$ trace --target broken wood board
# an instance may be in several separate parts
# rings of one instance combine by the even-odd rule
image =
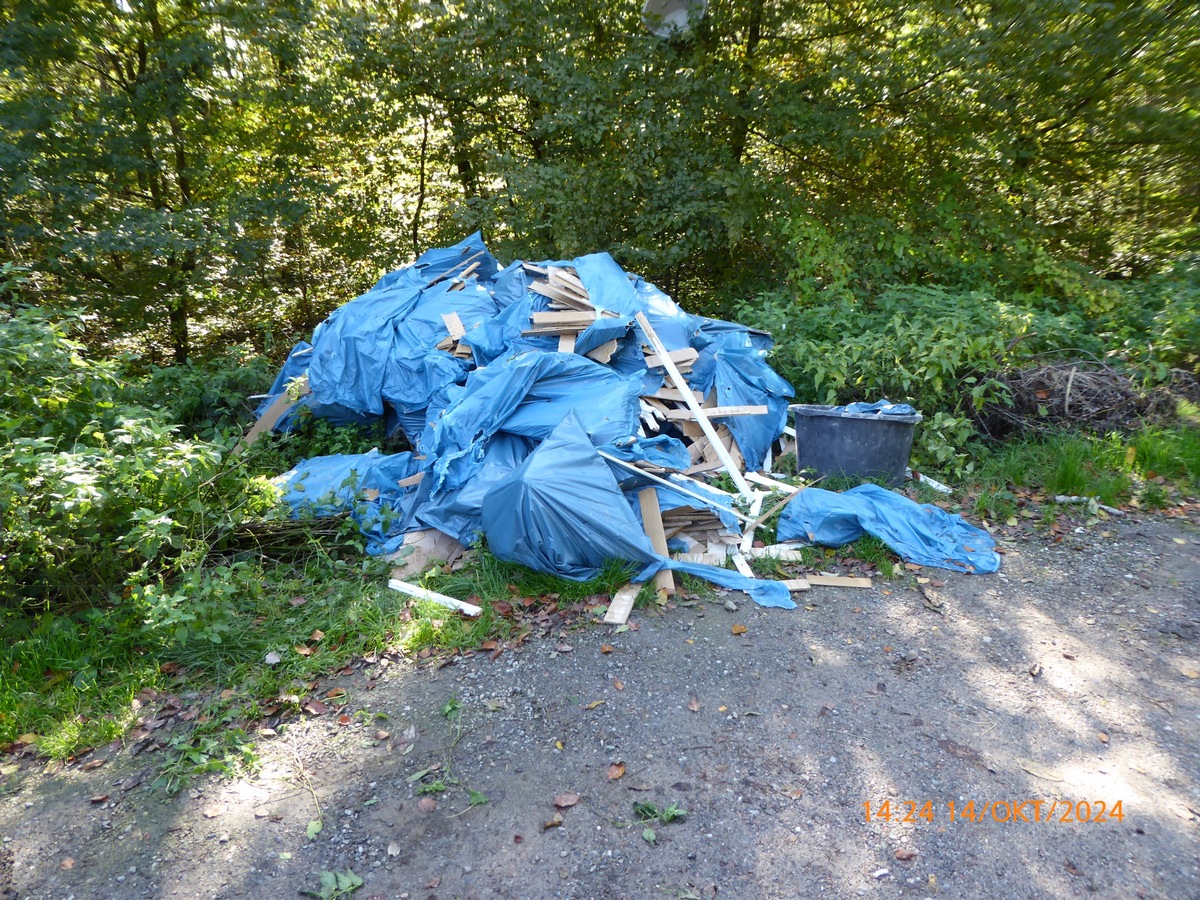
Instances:
[[[689,347],[674,351],[670,351],[667,355],[676,366],[681,369],[691,366],[699,357],[698,351]],[[646,368],[656,368],[665,366],[662,353],[658,352],[645,358]]]
[[[457,610],[467,616],[475,617],[481,614],[482,609],[472,604],[393,578],[388,581],[388,588],[417,599],[430,601],[446,607]]]
[[[742,406],[730,406],[705,408],[705,413],[710,419],[741,416],[766,415],[770,410],[766,405],[744,405]],[[685,420],[695,418],[689,409],[675,409],[668,412],[667,417],[673,420]]]
[[[480,250],[451,267],[439,275],[434,277],[431,281],[427,283],[426,288],[431,287],[457,271],[466,267],[473,261],[485,254],[487,250]]]
[[[800,549],[787,548],[777,544],[765,547],[757,548],[753,547],[744,551],[745,555],[751,558],[766,558],[784,562],[804,562],[805,554]]]
[[[587,357],[605,365],[610,361],[618,346],[618,343],[616,339],[607,341],[586,354]]]
[[[640,491],[638,497],[644,530],[656,552],[661,556],[669,556],[656,488],[648,487]],[[662,569],[654,576],[656,589],[665,591],[669,595],[673,595],[676,591],[673,573],[668,569]]]
[[[681,403],[685,402],[683,394],[679,389],[665,387],[660,389],[650,396],[659,400],[671,402]],[[704,403],[705,401],[704,397],[696,391],[688,391],[697,402]]]
[[[610,462],[632,471],[640,476],[665,486],[685,496],[699,501],[707,507],[719,509],[729,513],[744,522],[749,522],[753,520],[736,510],[727,508],[718,503],[697,493],[678,483],[669,481],[628,462],[603,451],[597,450],[598,455]],[[710,490],[718,490],[705,485],[704,487]]]
[[[781,582],[789,592],[798,592],[810,590],[810,584],[808,580],[803,578],[787,579]]]
[[[546,326],[559,325],[571,327],[578,326],[581,330],[593,325],[599,316],[594,312],[576,311],[538,311],[531,314],[530,321],[537,326]]]
[[[690,552],[677,554],[674,558],[679,561],[698,563],[719,567],[723,567],[727,558],[725,554],[719,553],[712,553],[704,551],[694,551]]]
[[[426,473],[422,471],[398,480],[397,483],[398,486],[404,488],[419,484],[423,479]]]
[[[436,529],[427,529],[406,534],[403,545],[396,551],[385,558],[398,565],[392,572],[392,577],[401,580],[423,574],[435,563],[445,562],[450,563],[462,555],[465,549],[461,543],[454,538]]]
[[[752,579],[756,579],[757,577],[750,566],[746,558],[740,550],[736,550],[731,554],[731,558],[737,571],[745,577]]]
[[[871,578],[818,574],[804,576],[811,585],[856,588],[869,588],[873,586]]]
[[[764,520],[760,514],[765,494],[757,493],[748,511],[749,515],[756,517],[755,520],[744,528],[742,538],[739,547],[740,553],[743,554],[752,547],[755,539],[755,532],[758,525]]]
[[[574,333],[560,334],[557,348],[557,352],[562,353],[573,353],[575,348],[576,337]]]
[[[757,472],[747,472],[746,475],[747,480],[764,487],[767,487],[783,493],[794,493],[802,489],[802,487],[791,485]]]
[[[603,621],[609,624],[624,625],[628,619],[641,588],[641,583],[630,583],[618,590],[612,597]]]
[[[266,432],[270,430],[295,406],[299,399],[311,393],[307,373],[294,381],[287,391],[277,397],[231,452],[231,456],[236,456],[251,446]]]

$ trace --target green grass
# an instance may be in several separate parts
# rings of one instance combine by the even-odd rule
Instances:
[[[1009,442],[984,454],[972,484],[964,487],[978,491],[974,513],[1002,520],[1015,512],[1018,498],[1014,490],[1042,492],[1049,500],[1058,495],[1096,497],[1103,505],[1118,506],[1136,498],[1144,506],[1164,506],[1172,491],[1194,494],[1200,489],[1200,428],[1188,420],[1171,427],[1149,426],[1130,435],[1112,434],[1101,437],[1076,433],[1065,433],[1033,439]],[[1153,480],[1161,476],[1169,483],[1170,492]]]

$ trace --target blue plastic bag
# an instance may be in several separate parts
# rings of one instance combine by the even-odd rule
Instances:
[[[882,540],[904,560],[916,564],[984,574],[998,571],[1001,557],[994,550],[995,542],[986,532],[967,523],[960,517],[928,504],[918,504],[904,496],[874,484],[865,484],[841,493],[810,487],[784,509],[778,523],[777,540],[782,542],[800,540],[833,547],[842,546],[868,533]]]

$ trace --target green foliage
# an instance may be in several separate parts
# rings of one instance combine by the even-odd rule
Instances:
[[[302,894],[322,900],[335,900],[349,896],[364,884],[363,879],[350,870],[343,872],[324,871],[320,872],[320,887],[318,891],[302,890]]]

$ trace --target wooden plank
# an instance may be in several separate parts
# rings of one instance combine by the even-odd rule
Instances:
[[[546,268],[537,266],[527,262],[522,262],[522,266],[525,270],[539,275],[546,276],[548,275],[548,271]]]
[[[780,511],[795,499],[800,496],[801,491],[796,491],[774,506],[766,512],[761,514],[756,520],[752,528],[756,528],[767,520],[772,516]]]
[[[731,557],[735,567],[744,577],[753,579],[757,578],[744,555],[739,550],[735,550]]]
[[[651,486],[641,490],[638,496],[644,530],[658,555],[665,557],[669,555],[656,489]],[[656,589],[666,591],[668,595],[673,595],[676,590],[673,574],[670,570],[662,569],[655,576]]]
[[[296,380],[296,389],[286,391],[274,400],[263,414],[231,452],[231,456],[235,457],[251,446],[266,432],[272,429],[295,405],[299,399],[311,393],[307,373]]]
[[[573,311],[536,311],[531,314],[531,322],[535,325],[563,325],[588,327],[595,322],[597,318],[596,314],[583,311]]]
[[[600,363],[605,364],[609,362],[616,351],[619,342],[616,339],[607,341],[586,354],[586,356]]]
[[[642,469],[626,461],[613,456],[603,451],[597,450],[598,455],[610,462],[630,470],[647,479],[670,488],[683,495],[698,501],[707,507],[723,510],[744,522],[749,522],[753,520],[734,509],[728,509],[696,492],[690,490],[684,486],[664,479]]]
[[[788,579],[781,582],[787,588],[789,592],[798,592],[810,590],[810,582],[805,578],[796,578],[794,579]]]
[[[475,272],[475,270],[479,268],[481,262],[477,261],[474,262],[459,274],[455,276],[457,279],[464,280]]]
[[[800,550],[787,547],[783,545],[772,545],[767,547],[754,548],[744,551],[749,558],[767,558],[782,562],[804,562],[805,554]]]
[[[683,392],[676,388],[663,387],[656,391],[652,396],[659,400],[680,403],[685,403]],[[696,400],[703,403],[704,399],[702,395],[695,391],[689,391]]]
[[[756,529],[763,519],[760,515],[764,498],[764,494],[758,493],[755,497],[748,511],[749,515],[757,517],[743,531],[743,535],[739,547],[742,554],[752,547],[754,542]]]
[[[757,405],[753,406],[734,406],[705,408],[705,412],[710,419],[740,416],[763,415],[769,413],[769,408],[765,405]],[[667,417],[673,420],[686,420],[694,417],[689,409],[676,409],[669,412]]]
[[[696,420],[712,443],[726,469],[738,490],[745,496],[751,495],[752,491],[732,457],[720,442],[715,430],[695,399],[667,350],[654,330],[644,313],[639,311],[635,318],[658,356],[663,360],[664,367],[672,384],[683,393],[684,400],[696,415]]]
[[[681,368],[692,364],[699,358],[699,352],[693,348],[689,347],[678,350],[670,351],[667,355],[676,366]],[[646,368],[654,368],[663,367],[662,354],[657,353],[645,357]]]
[[[559,353],[574,353],[576,337],[574,333],[560,334],[557,349]]]
[[[466,267],[469,263],[485,254],[487,250],[481,250],[461,261],[434,278],[426,284],[426,288],[430,287],[436,284],[460,269]]]
[[[813,585],[838,587],[861,588],[870,588],[874,584],[870,578],[817,574],[811,574],[806,577],[809,583]]]
[[[789,494],[798,492],[802,487],[791,485],[778,480],[756,472],[747,472],[746,475],[747,480],[764,487],[780,492]]]
[[[456,312],[451,312],[442,315],[442,319],[448,330],[450,337],[456,341],[466,334],[466,330],[460,318]]]
[[[397,485],[403,488],[419,484],[425,476],[425,472],[422,471],[398,480]]]
[[[461,612],[465,615],[473,617],[481,614],[481,608],[458,599],[422,588],[397,579],[389,579],[388,588],[417,599],[430,601]]]
[[[618,590],[612,597],[603,621],[610,624],[622,625],[626,623],[632,610],[635,601],[641,589],[641,583],[630,583]]]
[[[529,289],[544,296],[557,300],[575,308],[580,308],[582,304],[587,304],[582,308],[586,309],[591,304],[576,297],[563,288],[549,283],[535,281],[530,284]]]

